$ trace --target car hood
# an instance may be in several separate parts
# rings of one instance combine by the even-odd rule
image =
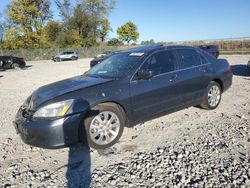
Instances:
[[[76,90],[82,89],[90,87],[112,81],[112,79],[106,79],[100,78],[88,77],[81,75],[83,76],[78,76],[60,81],[43,86],[39,88],[35,91],[33,92],[30,103],[30,107],[31,109],[35,109],[43,103],[54,98]]]

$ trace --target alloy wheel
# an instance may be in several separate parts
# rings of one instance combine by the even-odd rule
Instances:
[[[221,92],[219,87],[216,85],[214,85],[209,89],[208,94],[208,102],[211,107],[213,107],[217,106],[220,101],[221,96]]]
[[[120,121],[118,117],[114,112],[108,111],[103,111],[94,117],[90,124],[89,133],[91,140],[95,143],[99,145],[105,145],[109,144],[114,140],[115,140],[119,133],[120,125]]]

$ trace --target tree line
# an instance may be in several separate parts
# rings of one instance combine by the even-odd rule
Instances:
[[[0,20],[0,44],[2,49],[17,49],[22,48],[26,49],[45,48],[52,48],[56,47],[63,48],[74,48],[98,46],[98,45],[103,44],[113,46],[123,45],[123,42],[129,43],[138,39],[139,35],[137,26],[132,22],[130,21],[119,27],[116,32],[117,32],[118,38],[107,39],[108,33],[113,30],[110,25],[109,18],[110,13],[114,10],[115,4],[115,0],[78,0],[75,6],[71,4],[70,0],[54,0],[58,10],[59,11],[60,21],[53,19],[53,15],[51,9],[51,0],[12,0],[8,6],[6,15],[2,16],[6,19]]]

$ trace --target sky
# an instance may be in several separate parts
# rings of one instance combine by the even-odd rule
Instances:
[[[250,37],[250,0],[116,0],[115,8],[109,17],[109,19],[113,32],[109,32],[109,38],[116,37],[116,29],[120,26],[129,21],[133,22],[137,25],[140,36],[139,41],[148,40],[152,39],[156,42],[165,41],[169,42],[174,41],[204,40],[209,39],[233,38],[236,37]],[[0,12],[3,12],[6,6],[11,0],[0,0]],[[58,19],[58,12],[54,3],[52,3],[52,10],[55,19]],[[70,0],[74,3],[75,3],[75,0]]]

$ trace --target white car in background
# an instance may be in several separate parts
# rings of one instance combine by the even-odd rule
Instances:
[[[63,52],[53,57],[52,56],[52,60],[55,62],[58,62],[66,60],[77,60],[78,58],[78,53],[74,51],[67,51]]]

